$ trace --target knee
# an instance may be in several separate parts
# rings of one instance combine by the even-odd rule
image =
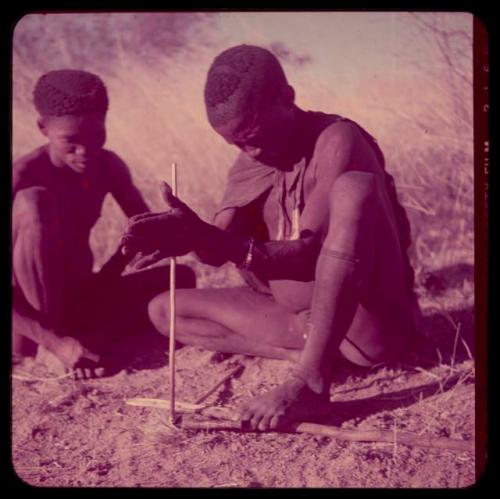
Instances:
[[[169,292],[158,295],[149,302],[148,307],[148,316],[150,320],[159,333],[164,335],[168,335],[169,327],[169,316],[168,307],[165,305],[169,303]]]
[[[53,219],[56,215],[56,202],[55,197],[52,192],[45,188],[36,186],[24,189],[18,192],[15,197],[13,204],[13,221],[28,220],[32,223],[41,222],[48,219]]]

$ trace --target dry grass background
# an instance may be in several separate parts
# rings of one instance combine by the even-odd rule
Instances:
[[[419,421],[429,430],[439,422],[448,434],[460,435],[459,425],[473,429],[473,393],[463,381],[474,379],[473,199],[472,106],[471,17],[447,14],[403,15],[408,28],[400,46],[394,47],[393,63],[371,74],[353,77],[348,85],[336,85],[316,63],[315,47],[308,43],[308,33],[294,32],[295,50],[268,32],[260,32],[256,22],[240,23],[237,39],[220,27],[234,19],[228,14],[155,14],[32,15],[21,19],[14,32],[12,153],[15,158],[44,142],[35,125],[36,115],[32,107],[31,94],[34,83],[44,71],[72,66],[99,73],[108,87],[111,102],[107,120],[108,138],[107,147],[117,152],[127,163],[137,184],[153,210],[162,210],[158,187],[159,179],[169,179],[171,161],[178,161],[179,196],[209,221],[221,196],[227,171],[236,152],[210,129],[203,110],[203,85],[207,69],[214,56],[229,45],[244,42],[270,46],[280,56],[301,108],[337,113],[355,119],[378,139],[385,153],[389,172],[394,175],[402,203],[406,206],[412,224],[413,244],[410,255],[417,277],[417,291],[426,319],[426,333],[437,345],[438,362],[420,371],[421,379],[437,379],[441,387],[452,373],[460,373],[458,384],[439,399],[427,410],[402,413],[409,429]],[[114,250],[127,220],[111,199],[106,199],[101,219],[92,231],[91,242],[97,269]],[[349,483],[349,469],[339,479],[320,474],[312,481],[263,481],[272,486],[355,486],[393,486],[398,483],[394,453],[391,468],[372,482],[360,471],[367,461],[381,463],[384,457],[367,458],[363,453],[358,471]],[[215,269],[200,264],[189,255],[180,259],[194,265],[200,286],[229,286],[242,282],[232,267],[228,265]],[[457,486],[461,479],[431,480],[433,468],[430,463],[422,483],[410,472],[403,486]],[[459,475],[466,469],[462,484],[473,481],[473,459],[455,461],[448,456]],[[462,400],[462,413],[442,412],[453,393]],[[183,480],[160,482],[164,485],[210,484],[192,474]],[[412,36],[421,38],[422,58],[407,45]],[[33,473],[18,445],[18,465]],[[87,484],[83,477],[75,481],[61,479],[47,483]],[[102,484],[129,484],[123,477]],[[375,386],[384,375],[379,373],[370,380]],[[358,63],[371,56],[362,52]],[[125,382],[135,386],[133,375]],[[404,377],[405,370],[390,374]],[[46,396],[47,389],[37,391],[40,396]],[[155,485],[151,478],[141,483]],[[39,484],[43,473],[35,474]],[[236,484],[253,482],[237,479]]]

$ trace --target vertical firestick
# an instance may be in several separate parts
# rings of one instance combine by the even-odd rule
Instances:
[[[175,402],[175,328],[176,320],[175,297],[175,281],[176,261],[176,257],[170,257],[170,302],[169,349],[170,384],[170,422],[172,425],[176,425]],[[177,183],[176,164],[175,161],[172,165],[171,177],[173,195],[177,196]]]

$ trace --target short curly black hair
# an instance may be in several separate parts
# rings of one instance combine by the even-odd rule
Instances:
[[[244,112],[256,110],[275,96],[279,90],[288,84],[282,67],[275,55],[268,50],[260,47],[249,45],[238,45],[224,51],[215,58],[208,72],[204,93],[207,114],[210,124],[215,127],[226,123],[236,116],[240,116]]]
[[[105,114],[108,108],[109,102],[106,87],[100,78],[96,75],[86,71],[70,69],[62,69],[48,72],[41,76],[35,86],[33,94],[35,108],[41,116],[79,115],[94,112]]]

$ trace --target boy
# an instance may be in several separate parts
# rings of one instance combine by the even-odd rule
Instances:
[[[108,107],[108,94],[100,77],[85,71],[66,69],[46,73],[38,81],[34,90],[34,104],[39,114],[38,127],[49,142],[17,160],[13,165],[12,216],[13,358],[35,353],[36,347],[40,346],[52,353],[69,369],[74,369],[77,377],[94,376],[103,360],[100,355],[109,345],[109,330],[123,327],[145,312],[148,298],[166,288],[169,274],[164,268],[124,277],[119,276],[129,261],[119,251],[106,263],[98,274],[92,274],[93,258],[89,244],[90,231],[99,217],[105,195],[110,192],[128,217],[150,210],[133,182],[127,166],[116,154],[103,148],[106,138],[105,118]],[[194,286],[194,274],[186,267],[180,267],[178,281],[181,286]],[[145,297],[136,289],[148,289]]]

